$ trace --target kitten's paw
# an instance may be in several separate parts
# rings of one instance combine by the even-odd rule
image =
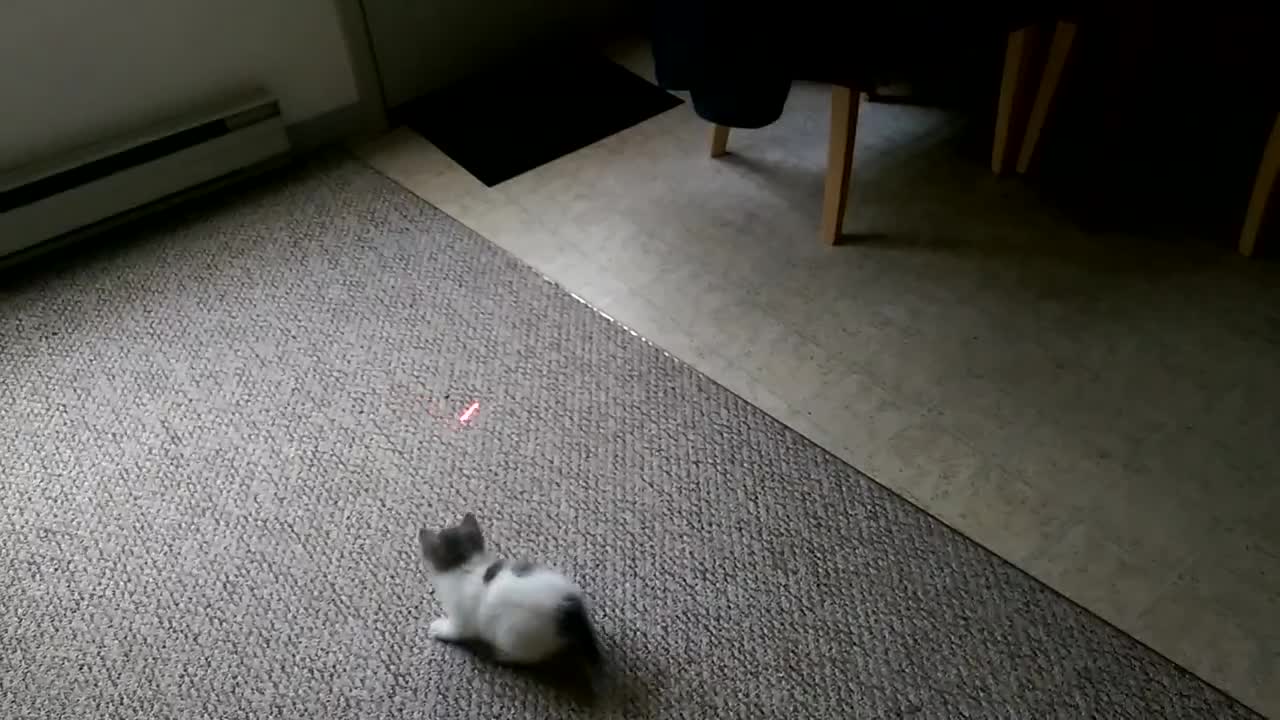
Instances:
[[[428,637],[441,642],[455,642],[460,639],[457,627],[447,616],[433,620],[428,629]]]

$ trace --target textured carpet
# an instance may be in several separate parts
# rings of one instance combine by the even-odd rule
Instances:
[[[351,159],[327,159],[261,187],[154,224],[133,241],[30,276],[0,294],[0,698],[0,717],[441,718],[629,717],[634,718],[1245,718],[1249,711],[914,508],[724,389],[592,311],[480,237]],[[532,677],[496,669],[425,637],[435,606],[416,563],[414,529],[454,519],[466,509],[479,513],[497,550],[552,561],[581,579],[591,596],[615,675],[614,693],[595,708]],[[480,407],[467,425],[457,415],[475,401]]]

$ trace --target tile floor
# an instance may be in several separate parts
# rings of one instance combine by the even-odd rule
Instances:
[[[687,105],[490,190],[413,133],[400,129],[356,149],[371,164],[592,303],[992,550],[1259,710],[1280,718],[1280,310],[1280,267],[1193,244],[1084,234],[1017,180],[995,180],[980,160],[956,150],[957,122],[938,110],[868,105],[860,120],[847,230],[860,239],[838,248],[823,247],[816,237],[825,154],[827,95],[822,87],[797,86],[782,120],[763,130],[733,133],[725,160],[708,159],[708,128]],[[651,77],[646,53],[632,50],[621,59]]]

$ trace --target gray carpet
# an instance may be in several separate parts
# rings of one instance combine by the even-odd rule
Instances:
[[[134,241],[29,276],[0,295],[0,694],[2,718],[539,718],[1245,718],[1251,712],[930,518],[698,373],[603,318],[469,230],[352,160],[331,157],[258,188],[151,225]],[[466,509],[480,514],[498,551],[552,561],[580,578],[592,597],[616,682],[608,701],[592,707],[542,680],[493,668],[425,637],[435,607],[415,559],[414,529],[454,519]],[[480,408],[465,426],[457,417],[473,401]]]

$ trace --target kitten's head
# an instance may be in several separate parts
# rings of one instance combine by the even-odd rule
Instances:
[[[473,558],[484,553],[484,539],[476,517],[468,512],[459,524],[434,532],[422,527],[419,532],[420,550],[429,571],[435,574],[446,573],[463,567]]]

